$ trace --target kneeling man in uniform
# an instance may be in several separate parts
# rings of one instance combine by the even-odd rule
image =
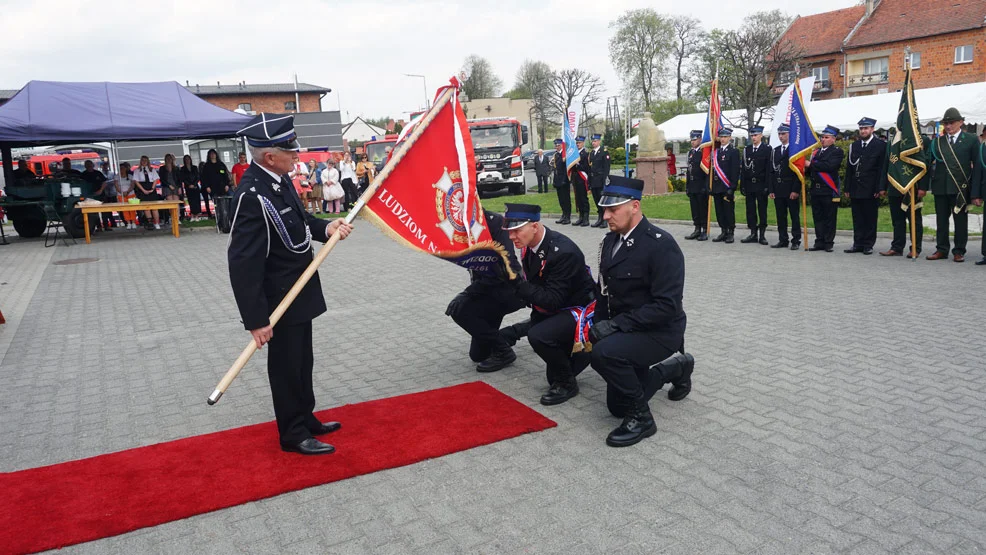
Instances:
[[[586,307],[592,302],[594,286],[582,252],[569,238],[540,224],[540,205],[508,204],[504,216],[504,229],[508,230],[510,239],[521,252],[521,264],[524,276],[513,281],[517,295],[532,307],[528,339],[532,349],[546,362],[546,373],[549,389],[540,399],[542,405],[560,405],[575,396],[579,390],[575,377],[588,365],[589,357],[585,352],[573,353],[577,329],[576,315],[581,318]]]
[[[671,234],[653,225],[642,215],[640,204],[644,182],[611,175],[610,183],[604,190],[600,203],[610,230],[600,248],[599,274],[594,322],[589,332],[592,367],[607,381],[607,403],[612,414],[623,418],[623,422],[607,436],[607,444],[616,448],[632,445],[656,433],[656,426],[647,402],[666,384],[673,384],[667,397],[675,402],[684,398],[690,393],[694,358],[684,353],[685,314],[682,303],[685,272],[683,254]]]
[[[315,403],[312,380],[313,362],[313,342],[312,319],[327,311],[318,274],[314,274],[275,326],[271,326],[269,316],[313,260],[312,240],[325,242],[337,232],[344,239],[353,228],[342,220],[329,221],[315,218],[307,212],[287,174],[294,167],[293,154],[300,150],[291,115],[258,114],[239,134],[247,138],[253,161],[242,177],[234,198],[235,211],[228,243],[228,264],[232,288],[245,328],[249,330],[259,348],[269,343],[268,373],[281,449],[308,455],[329,454],[335,448],[314,438],[339,429],[338,422],[321,423],[313,414]]]

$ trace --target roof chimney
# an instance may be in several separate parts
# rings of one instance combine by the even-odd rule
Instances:
[[[186,80],[186,89],[189,85],[189,82],[190,81]]]
[[[865,12],[867,17],[871,15],[873,12],[875,8],[875,0],[865,0]]]

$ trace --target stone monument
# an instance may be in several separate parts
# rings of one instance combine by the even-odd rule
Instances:
[[[644,181],[643,194],[647,195],[664,194],[668,192],[668,182],[667,159],[665,146],[666,142],[664,132],[657,127],[650,115],[646,114],[638,126],[638,153],[636,159],[636,168],[635,177]]]

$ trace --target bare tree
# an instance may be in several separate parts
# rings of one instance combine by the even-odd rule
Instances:
[[[517,73],[514,90],[526,92],[528,98],[532,99],[532,109],[539,120],[540,144],[544,144],[546,137],[546,121],[550,118],[555,116],[551,102],[551,95],[552,85],[555,77],[554,73],[548,64],[541,61],[525,60]]]
[[[462,68],[467,72],[468,78],[463,85],[463,91],[469,99],[490,98],[497,97],[503,86],[503,82],[495,73],[491,63],[485,58],[475,55],[471,55],[466,58]]]
[[[672,47],[673,58],[676,64],[676,99],[680,102],[683,98],[683,85],[688,85],[691,81],[684,76],[687,69],[686,62],[694,56],[699,50],[705,37],[705,33],[698,19],[687,16],[679,15],[672,18],[671,22],[674,31],[675,41]]]
[[[621,76],[627,90],[639,91],[645,106],[650,104],[656,98],[659,85],[668,72],[668,60],[672,50],[674,29],[670,21],[650,8],[627,10],[619,19],[610,23],[609,27],[616,30],[609,42],[609,49],[611,62]]]
[[[581,127],[589,129],[598,115],[588,113],[588,107],[596,104],[601,100],[604,89],[604,83],[600,78],[582,69],[572,68],[554,72],[548,97],[548,105],[553,114],[562,115],[577,99],[580,103],[575,106],[583,112]]]

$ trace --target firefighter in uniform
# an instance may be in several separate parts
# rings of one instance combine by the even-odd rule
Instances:
[[[590,176],[590,188],[594,202],[597,208],[598,219],[591,227],[603,228],[606,225],[603,218],[604,209],[598,205],[610,171],[610,156],[607,150],[601,146],[601,134],[594,134],[592,137],[592,151],[589,156]]]
[[[762,143],[763,126],[754,126],[749,129],[749,133],[752,143],[745,147],[741,185],[741,191],[745,196],[746,214],[750,235],[739,242],[744,243],[758,243],[762,245],[769,245],[766,237],[768,196],[767,183],[767,177],[771,151],[770,147]]]
[[[805,164],[806,171],[810,176],[810,200],[815,227],[815,243],[808,251],[818,251],[833,252],[838,210],[840,200],[840,184],[838,172],[843,163],[844,152],[833,144],[840,130],[830,125],[820,133],[821,148],[814,151]]]
[[[499,328],[505,315],[521,309],[526,305],[516,294],[514,289],[504,277],[471,273],[469,286],[449,303],[445,314],[450,317],[472,337],[468,356],[477,364],[476,371],[485,373],[497,371],[513,363],[516,359],[516,355],[507,340],[499,335]],[[485,212],[486,221],[494,241],[503,245],[507,251],[511,266],[518,274],[520,270],[508,233],[503,230],[503,218],[496,213]]]
[[[527,334],[530,345],[546,364],[546,373],[549,389],[540,399],[542,405],[560,405],[575,396],[579,390],[575,377],[589,364],[589,355],[585,352],[573,353],[577,327],[573,311],[581,315],[593,300],[594,286],[582,252],[569,238],[540,224],[540,205],[508,204],[504,216],[504,225],[513,243],[521,252],[521,265],[525,278],[513,280],[517,295],[533,308]]]
[[[845,173],[844,196],[850,199],[853,224],[853,246],[843,252],[850,253],[862,252],[865,256],[872,254],[876,242],[880,197],[880,192],[886,190],[886,179],[888,167],[887,143],[873,135],[876,119],[864,117],[858,122],[859,138],[850,145]]]
[[[713,176],[713,186],[712,191],[717,220],[721,230],[720,234],[711,240],[715,242],[734,243],[735,209],[734,195],[740,176],[741,163],[738,151],[730,144],[732,129],[722,128],[718,133],[720,146],[714,153],[717,159],[719,169],[712,168]]]
[[[567,170],[567,166],[563,150],[564,144],[563,139],[557,138],[554,140],[555,152],[552,158],[551,163],[554,169],[554,176],[553,185],[556,189],[557,195],[562,212],[562,216],[554,223],[563,224],[571,224],[571,206],[570,183]]]
[[[684,256],[671,234],[651,224],[639,209],[644,181],[613,176],[600,201],[610,230],[600,246],[596,305],[589,337],[592,345],[591,365],[607,381],[607,403],[612,415],[623,418],[622,423],[608,435],[607,444],[616,448],[632,445],[656,433],[656,426],[647,402],[666,384],[673,384],[667,397],[676,402],[690,393],[694,358],[684,353],[684,337],[686,318],[682,303],[685,274]]]
[[[703,134],[702,130],[691,130],[690,135],[691,148],[688,153],[686,169],[686,193],[689,199],[692,218],[695,230],[684,239],[704,241],[709,240],[706,227],[708,223],[708,197],[710,193],[706,176],[701,166],[702,158],[701,139]]]
[[[247,139],[254,160],[242,176],[233,201],[235,208],[227,252],[230,279],[236,302],[245,328],[250,331],[258,347],[268,344],[268,373],[281,449],[311,455],[333,453],[334,447],[313,438],[339,429],[340,423],[320,423],[313,414],[315,403],[312,382],[313,356],[312,319],[327,311],[318,274],[314,274],[275,326],[271,327],[269,316],[313,260],[312,240],[323,242],[336,233],[345,239],[352,227],[342,220],[329,221],[315,218],[306,211],[287,174],[293,167],[292,154],[300,150],[293,124],[293,116],[261,113],[238,133]]]
[[[589,188],[589,184],[588,180],[590,169],[588,152],[584,148],[585,136],[579,136],[575,138],[579,154],[579,161],[576,167],[571,172],[571,181],[574,192],[576,204],[576,208],[579,214],[579,219],[571,224],[575,226],[589,226],[589,214],[590,210],[588,198]]]
[[[800,186],[796,175],[789,165],[790,154],[788,150],[789,135],[790,127],[786,124],[780,124],[777,128],[777,133],[780,144],[772,150],[771,157],[769,183],[769,198],[774,200],[779,239],[771,248],[785,248],[789,247],[788,222],[788,214],[791,221],[790,250],[799,250],[802,233],[800,218]]]

